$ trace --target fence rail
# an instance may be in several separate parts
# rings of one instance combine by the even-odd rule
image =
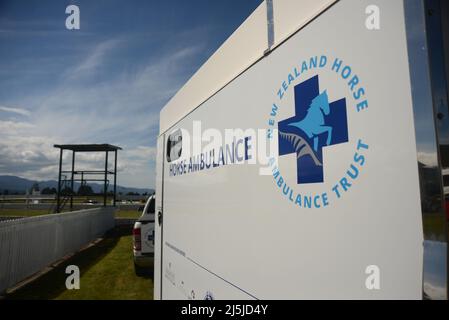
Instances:
[[[29,203],[30,204],[22,203],[4,203],[0,202],[0,210],[16,209],[21,210],[45,210],[49,211],[53,206],[54,208],[54,203],[41,203],[37,204]],[[75,211],[76,210],[80,210],[100,207],[104,207],[102,203],[94,204],[84,204],[74,203],[73,207]],[[145,204],[124,204],[117,202],[116,206],[122,210],[137,210]]]
[[[108,230],[114,228],[114,207],[97,208],[57,214],[45,215],[14,220],[0,221],[0,293],[37,272],[68,254],[75,252],[93,240],[101,236]]]

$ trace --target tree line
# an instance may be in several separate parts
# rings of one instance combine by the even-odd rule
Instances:
[[[89,196],[98,195],[102,195],[102,192],[96,193],[93,191],[92,187],[86,184],[82,184],[84,185],[80,185],[77,191],[73,192],[71,188],[67,186],[61,190],[61,195],[67,196],[70,195]],[[33,191],[38,192],[42,195],[53,195],[57,194],[57,190],[55,187],[49,188],[51,187],[45,187],[40,191],[39,185],[35,182],[29,190],[30,195]],[[13,191],[6,189],[0,190],[0,195],[18,195],[23,194],[23,192]],[[145,196],[150,195],[146,192],[141,194],[137,192],[128,192],[124,195],[133,196],[141,196],[139,195]],[[113,195],[113,191],[108,191],[107,194],[109,195]],[[124,194],[122,192],[118,192],[119,196]]]

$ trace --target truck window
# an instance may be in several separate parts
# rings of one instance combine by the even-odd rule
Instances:
[[[154,214],[155,212],[155,199],[153,196],[149,203],[146,214]]]

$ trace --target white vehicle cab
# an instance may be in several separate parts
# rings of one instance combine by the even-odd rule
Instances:
[[[149,271],[153,268],[154,254],[154,230],[155,194],[149,197],[144,208],[141,216],[135,223],[133,229],[133,250],[135,271],[138,276],[143,275],[145,271]]]

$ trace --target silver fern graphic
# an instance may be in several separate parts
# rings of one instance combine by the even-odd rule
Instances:
[[[288,133],[280,131],[279,132],[280,137],[286,140],[290,143],[292,144],[297,155],[297,159],[301,158],[301,157],[306,155],[310,155],[316,166],[322,166],[322,164],[316,156],[313,150],[306,140],[304,139],[300,136],[292,133]]]

